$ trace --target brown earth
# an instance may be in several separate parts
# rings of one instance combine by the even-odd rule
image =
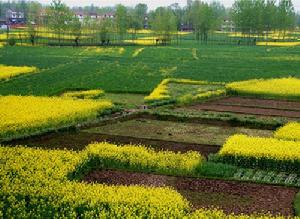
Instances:
[[[242,106],[258,108],[275,109],[287,110],[296,111],[300,111],[300,102],[289,101],[281,100],[277,100],[257,99],[252,98],[232,97],[227,97],[229,98],[225,98],[217,100],[212,103],[216,104],[221,105]]]
[[[123,136],[100,134],[81,132],[60,132],[58,133],[52,133],[46,134],[39,136],[7,142],[1,143],[4,145],[26,145],[32,147],[36,147],[48,149],[58,149],[79,150],[83,150],[89,144],[95,142],[102,142],[104,141],[112,143],[121,144],[133,144],[137,145],[142,144],[153,148],[157,150],[166,150],[178,152],[197,151],[206,156],[211,153],[217,153],[220,148],[219,146],[204,145],[200,144],[177,142],[172,141],[156,140]]]
[[[112,170],[97,170],[88,174],[83,180],[90,183],[94,182],[115,185],[141,185],[158,187],[165,186],[173,187],[192,203],[194,209],[213,207],[219,208],[223,210],[227,213],[233,213],[238,214],[242,213],[246,214],[270,212],[272,214],[293,215],[293,201],[297,192],[297,188],[291,188],[269,185],[263,185],[230,181],[206,179],[200,179],[184,177],[175,177],[141,173]]]
[[[193,110],[223,112],[232,113],[245,114],[263,116],[279,117],[294,118],[300,118],[300,103],[298,102],[287,101],[279,100],[274,100],[258,99],[235,97],[228,97],[230,98],[225,98],[213,101],[200,104],[193,105],[191,106],[185,107],[188,111],[189,109]]]

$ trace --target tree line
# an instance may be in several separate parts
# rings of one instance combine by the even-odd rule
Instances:
[[[66,31],[70,31],[79,38],[85,28],[98,30],[102,41],[108,41],[110,32],[117,32],[121,40],[130,28],[133,34],[139,30],[146,28],[153,30],[157,33],[164,36],[169,37],[171,33],[185,28],[194,31],[197,40],[207,40],[209,32],[213,30],[220,30],[224,20],[232,21],[236,30],[246,34],[265,34],[271,31],[280,31],[284,36],[288,30],[294,29],[296,25],[300,25],[300,15],[296,14],[291,0],[236,0],[231,8],[226,8],[219,2],[215,1],[211,3],[207,3],[199,0],[189,0],[186,6],[181,7],[177,4],[173,4],[167,7],[159,7],[154,10],[149,10],[147,4],[138,4],[134,7],[127,7],[120,4],[113,7],[97,7],[93,5],[84,7],[76,7],[70,8],[60,0],[53,0],[51,4],[47,6],[42,6],[39,2],[20,0],[22,1],[0,2],[0,17],[5,16],[5,11],[8,9],[18,10],[24,12],[28,25],[35,24],[47,26],[58,33],[62,33]],[[82,22],[74,15],[77,11],[86,14],[96,13],[99,14],[114,14],[113,18],[109,17],[102,19],[91,19],[91,17],[86,16]],[[41,20],[41,12],[45,10],[45,15]]]
[[[237,0],[232,7],[231,12],[231,17],[236,26],[242,33],[249,34],[260,34],[267,33],[271,31],[280,31],[285,35],[286,31],[294,29],[296,24],[296,14],[291,0]]]

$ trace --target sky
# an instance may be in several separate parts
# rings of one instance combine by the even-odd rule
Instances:
[[[63,2],[70,6],[84,6],[93,4],[96,6],[113,6],[120,3],[127,6],[133,6],[139,3],[146,3],[150,9],[154,9],[159,6],[168,6],[174,3],[178,3],[182,6],[186,5],[187,0],[63,0]],[[222,3],[227,7],[229,7],[233,4],[234,0],[218,0]],[[300,0],[293,0],[293,3],[295,7],[296,11],[300,11]],[[48,4],[52,1],[50,0],[37,0],[40,2],[44,4]],[[213,0],[205,0],[209,2]]]

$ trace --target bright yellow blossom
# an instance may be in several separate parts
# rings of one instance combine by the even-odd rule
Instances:
[[[275,137],[280,139],[295,140],[300,141],[300,123],[298,122],[292,122],[280,128],[274,133]]]
[[[0,81],[3,80],[7,80],[16,76],[24,74],[29,74],[33,73],[37,71],[37,69],[36,67],[32,67],[24,66],[20,67],[14,66],[10,66],[0,65]]]
[[[96,118],[97,115],[107,109],[112,108],[112,103],[107,101],[77,100],[55,97],[50,97],[16,96],[0,96],[0,138],[4,139],[9,138],[28,135],[75,124],[81,121]]]
[[[289,78],[269,79],[257,79],[239,82],[234,82],[226,85],[226,88],[231,92],[244,95],[244,94],[249,95],[259,96],[274,97],[278,97],[290,99],[299,99],[300,97],[300,79],[296,78],[290,77]]]
[[[95,99],[103,95],[104,95],[104,91],[99,89],[94,90],[78,91],[72,91],[66,92],[61,96],[70,98],[87,99]]]
[[[290,141],[281,140],[273,138],[251,137],[244,135],[235,135],[230,137],[227,141],[223,146],[219,153],[221,156],[246,157],[254,158],[258,159],[262,158],[280,161],[300,161],[300,142]]]

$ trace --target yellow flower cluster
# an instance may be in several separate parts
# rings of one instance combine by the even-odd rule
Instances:
[[[80,153],[65,151],[51,151],[21,147],[10,148],[0,146],[0,214],[8,218],[183,218],[190,210],[189,203],[178,193],[172,189],[168,188],[155,188],[139,186],[111,186],[99,184],[88,184],[69,180],[68,176],[85,157]]]
[[[274,135],[276,138],[290,140],[300,141],[300,123],[298,122],[292,122],[282,127],[276,131]]]
[[[140,49],[136,49],[133,54],[132,57],[137,57],[140,53],[144,51],[145,48],[138,48]]]
[[[85,99],[94,99],[98,98],[103,95],[104,95],[105,92],[103,90],[97,89],[95,90],[78,91],[73,91],[67,92],[62,95],[64,97],[70,98]]]
[[[50,97],[16,96],[0,96],[0,138],[7,139],[15,137],[24,136],[67,126],[83,121],[94,118],[105,110],[112,107],[112,103],[108,101],[77,100],[55,97]]]
[[[117,167],[124,166],[134,169],[139,169],[149,171],[149,170],[154,171],[158,173],[177,174],[186,175],[192,175],[196,169],[196,168],[201,166],[205,159],[197,152],[189,152],[184,154],[171,152],[172,151],[165,151],[157,152],[152,149],[140,146],[125,145],[121,147],[107,143],[96,143],[88,146],[87,151],[87,156],[93,158],[95,157],[101,160],[109,160],[109,164],[115,163]]]
[[[299,99],[300,97],[300,79],[291,77],[287,78],[274,79],[270,79],[262,80],[264,79],[256,80],[258,79],[239,82],[234,82],[226,85],[226,88],[231,92],[239,94],[254,95],[258,96],[279,97],[293,99]]]
[[[7,80],[14,77],[22,74],[26,74],[33,73],[37,71],[37,68],[35,67],[21,66],[23,67],[11,66],[0,65],[0,81],[3,80]]]
[[[142,45],[147,46],[156,45],[156,38],[154,37],[142,37],[144,38],[140,38],[132,40],[124,40],[125,43],[130,43],[138,45]]]
[[[153,33],[153,31],[148,29],[137,30],[133,29],[128,29],[127,32],[133,34],[131,33],[136,34],[149,34]]]
[[[98,54],[105,55],[112,55],[116,56],[121,55],[125,52],[125,49],[122,47],[101,47],[89,46],[91,47],[86,47],[83,51],[78,54],[83,55],[100,55]]]
[[[285,33],[284,33],[281,31],[273,31],[268,33],[268,35],[249,34],[245,34],[241,32],[233,32],[235,33],[222,31],[217,31],[217,33],[221,33],[225,34],[227,33],[229,37],[236,37],[245,38],[249,38],[249,36],[253,38],[267,39],[286,40],[293,40],[297,39],[297,36],[292,36],[297,34],[297,32],[288,31]]]
[[[251,137],[244,135],[235,135],[230,137],[227,141],[223,146],[219,153],[222,156],[228,156],[226,155],[237,157],[235,156],[242,157],[249,157],[258,159],[261,158],[265,158],[277,161],[300,161],[300,142],[291,141],[287,141],[273,138]]]
[[[222,89],[217,89],[219,90],[212,91],[208,91],[204,93],[201,93],[196,95],[196,99],[200,100],[207,99],[220,96],[225,95],[226,95],[226,90]]]
[[[300,46],[300,42],[257,42],[256,45],[261,46],[267,46],[282,47],[291,47]]]
[[[149,96],[145,97],[145,101],[149,101],[150,102],[152,101],[169,100],[173,97],[172,96],[169,91],[169,83],[185,84],[196,85],[223,85],[222,83],[216,82],[199,81],[187,79],[186,79],[167,78],[169,79],[164,79],[152,92]],[[226,94],[226,91],[221,89],[217,89],[219,90],[203,92],[199,90],[199,95],[198,93],[195,97],[188,94],[187,95],[180,98],[178,99],[184,99],[188,95],[189,99],[198,100],[206,99],[217,96]],[[181,102],[181,101],[182,100],[178,101]]]
[[[168,91],[168,84],[170,81],[170,79],[164,79],[152,92],[150,95],[145,97],[145,101],[151,101],[166,100],[171,98]]]

